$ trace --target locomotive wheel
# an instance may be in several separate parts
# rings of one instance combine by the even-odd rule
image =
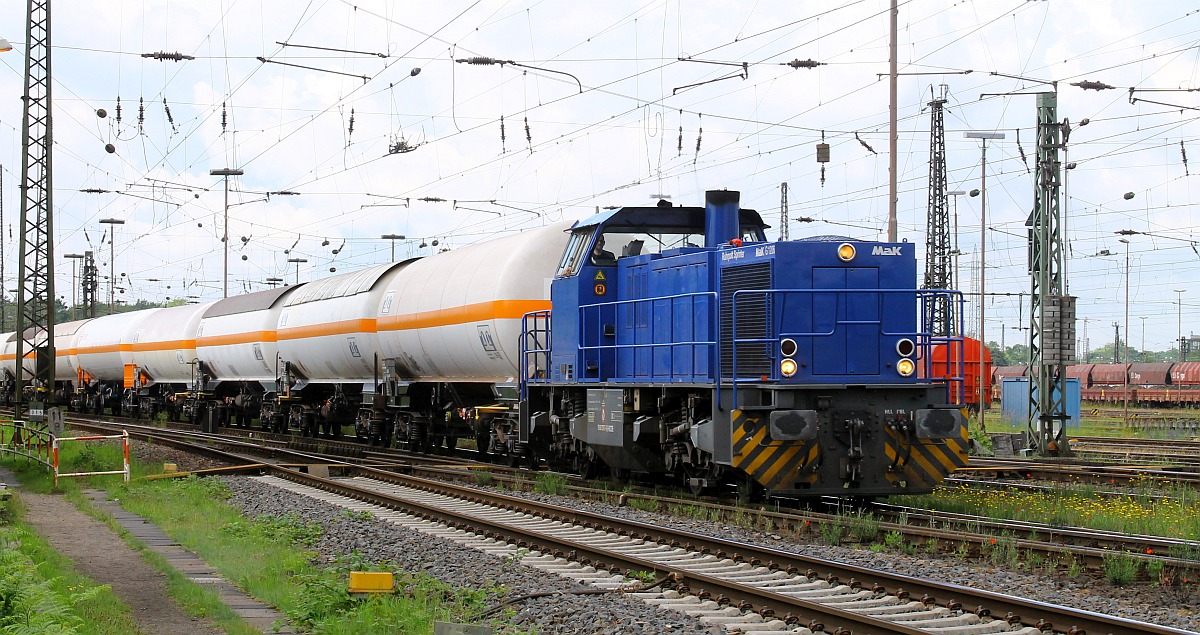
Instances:
[[[488,454],[490,449],[491,437],[489,433],[480,433],[475,436],[476,449],[481,457],[486,457]]]
[[[445,437],[445,447],[447,455],[452,455],[457,446],[458,438],[453,435],[449,435]]]
[[[736,489],[736,499],[738,503],[744,505],[762,501],[765,497],[765,488],[761,485],[748,477],[741,477],[735,482],[734,486]]]

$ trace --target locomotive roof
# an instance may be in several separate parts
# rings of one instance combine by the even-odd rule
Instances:
[[[668,205],[647,207],[626,207],[609,210],[605,210],[577,222],[572,226],[571,231],[599,225],[610,227],[631,227],[643,230],[649,227],[662,228],[688,227],[704,231],[706,210],[702,207],[680,207]],[[756,210],[739,208],[739,223],[742,228],[751,227],[768,228]]]

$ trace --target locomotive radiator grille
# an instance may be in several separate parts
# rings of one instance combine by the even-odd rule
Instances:
[[[770,289],[772,280],[772,261],[727,267],[721,270],[720,291],[720,356],[722,377],[732,377],[734,370],[733,336],[734,332],[734,295],[737,291]],[[737,298],[737,336],[739,340],[758,338],[768,338],[773,336],[770,317],[772,304],[769,294],[743,294]],[[736,370],[740,377],[758,377],[772,374],[773,364],[768,354],[769,344],[765,342],[739,342],[737,349]]]

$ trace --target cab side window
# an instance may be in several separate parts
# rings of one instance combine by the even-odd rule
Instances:
[[[584,261],[594,232],[594,228],[589,228],[584,231],[574,233],[571,237],[561,260],[557,277],[561,278],[571,276],[578,272],[581,265]]]

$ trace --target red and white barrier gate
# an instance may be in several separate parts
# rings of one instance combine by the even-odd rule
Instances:
[[[122,431],[121,435],[71,437],[67,438],[53,438],[52,458],[54,474],[54,486],[57,487],[57,481],[60,477],[64,478],[97,475],[123,474],[125,483],[130,481],[130,460],[128,431]],[[89,472],[59,473],[59,451],[60,443],[67,441],[82,441],[105,440],[110,439],[121,439],[123,452],[123,470]]]

